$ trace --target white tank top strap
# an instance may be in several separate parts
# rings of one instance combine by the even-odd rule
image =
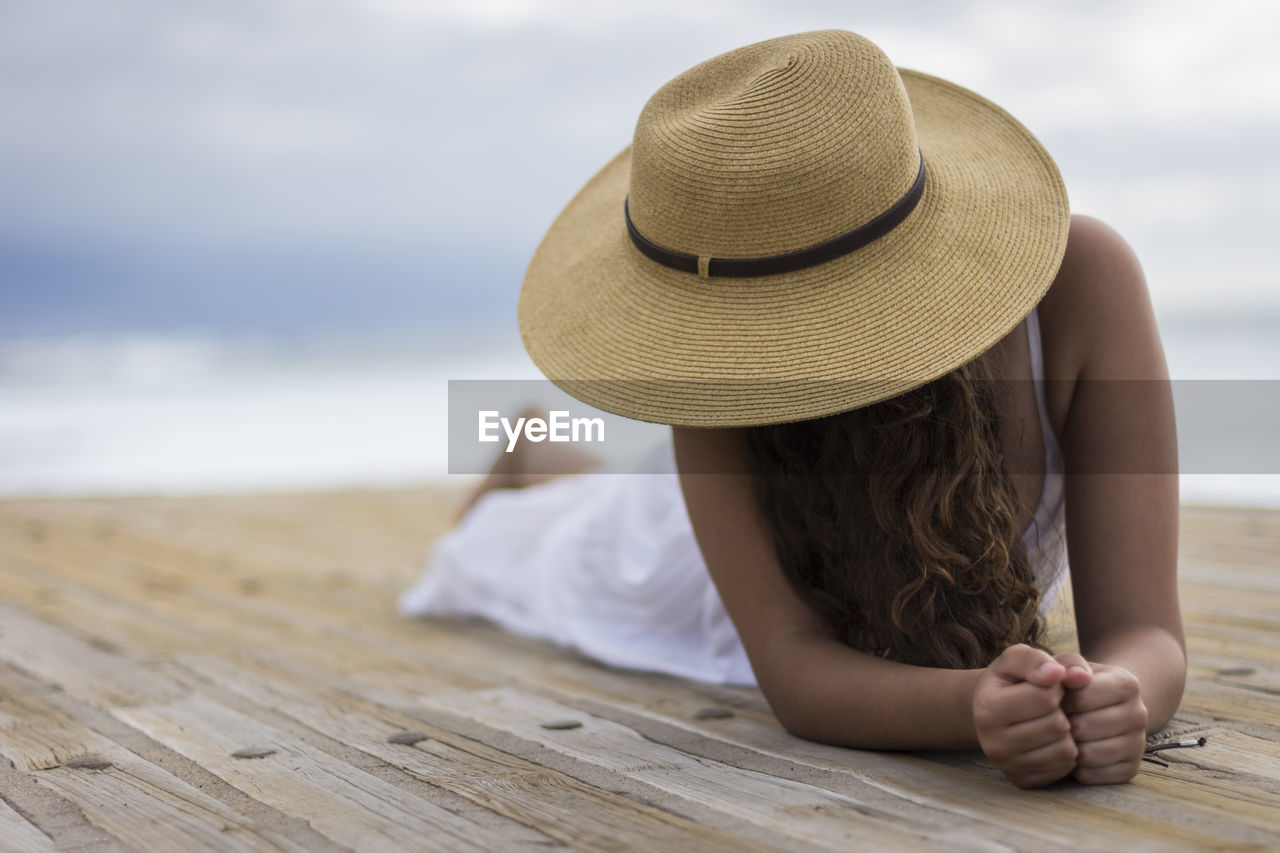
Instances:
[[[1044,446],[1044,481],[1040,499],[1024,537],[1040,587],[1046,593],[1042,599],[1041,613],[1045,612],[1054,598],[1066,572],[1065,509],[1064,463],[1061,448],[1048,413],[1045,383],[1043,344],[1039,322],[1038,306],[1030,311],[1025,320],[1036,402]]]
[[[1045,387],[1043,348],[1037,306],[1030,311],[1026,318],[1026,324],[1029,352],[1033,378],[1034,390],[1043,439],[1047,458],[1051,447],[1057,448],[1058,443],[1052,427],[1047,407]]]

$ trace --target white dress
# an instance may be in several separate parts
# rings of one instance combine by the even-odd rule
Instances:
[[[456,527],[435,542],[425,573],[399,600],[402,615],[458,614],[484,617],[512,631],[571,647],[612,666],[662,672],[711,683],[756,684],[751,666],[698,550],[679,486],[670,436],[647,454],[636,473],[599,473],[568,477],[520,490],[495,490],[483,496]],[[1043,358],[1036,310],[1026,320],[1036,397],[1046,453],[1044,488],[1032,521],[1024,534],[1045,613],[1055,597],[1066,570],[1063,465],[1060,449],[1048,420],[1043,383]]]

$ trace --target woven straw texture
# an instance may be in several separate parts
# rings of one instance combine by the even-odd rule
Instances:
[[[1065,249],[1070,210],[1057,167],[1032,134],[999,107],[960,86],[923,74],[896,69],[873,44],[847,31],[821,31],[776,39],[732,51],[688,70],[657,92],[642,111],[632,144],[594,176],[555,220],[528,267],[519,303],[520,331],[532,359],[550,380],[585,403],[630,418],[684,426],[747,426],[815,418],[878,402],[937,378],[983,353],[1021,321],[1048,289]],[[632,220],[645,237],[671,250],[707,257],[755,257],[804,249],[866,223],[894,204],[912,185],[922,155],[927,172],[923,199],[905,221],[884,237],[843,257],[791,273],[747,278],[709,278],[665,267],[639,253],[628,236],[622,209],[629,192]]]

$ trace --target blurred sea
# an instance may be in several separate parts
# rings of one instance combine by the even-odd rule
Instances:
[[[541,377],[513,335],[391,340],[226,338],[191,334],[86,336],[0,340],[0,495],[183,493],[325,488],[415,483],[447,477],[447,382],[451,379],[535,379]],[[1270,315],[1183,315],[1160,318],[1166,352],[1174,379],[1280,379],[1280,322]],[[1183,476],[1183,502],[1280,507],[1280,474],[1196,474]],[[1266,423],[1280,414],[1269,409],[1259,415]],[[1274,409],[1274,393],[1264,403]]]

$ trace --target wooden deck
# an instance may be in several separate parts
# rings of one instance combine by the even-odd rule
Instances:
[[[468,622],[405,622],[394,615],[394,597],[417,573],[455,493],[419,490],[293,496],[0,502],[0,850],[494,850],[539,848],[792,851],[867,848],[1027,849],[1280,848],[1280,513],[1185,508],[1181,571],[1192,668],[1185,700],[1170,732],[1208,736],[1207,746],[1161,753],[1169,767],[1146,764],[1136,781],[1123,786],[1016,790],[977,753],[913,755],[843,750],[798,740],[781,731],[759,693],[605,669],[575,655]]]

